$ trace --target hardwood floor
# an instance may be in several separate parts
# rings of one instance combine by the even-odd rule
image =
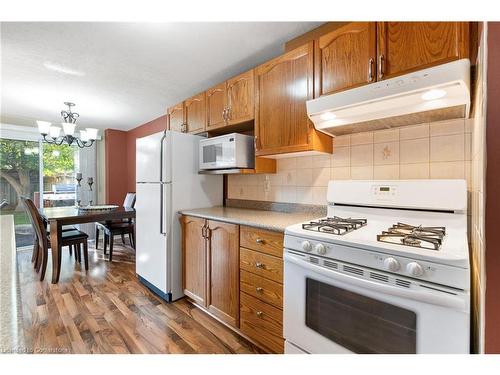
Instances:
[[[102,250],[89,249],[89,269],[86,273],[64,247],[63,252],[60,282],[54,285],[47,281],[39,282],[30,261],[31,253],[21,252],[17,254],[20,297],[22,308],[20,325],[23,331],[19,333],[19,349],[29,352],[42,353],[261,353],[258,348],[184,299],[168,304],[157,297],[137,281],[135,273],[134,253],[128,247],[116,246],[112,263],[104,261]],[[50,281],[51,265],[49,260],[46,279]]]

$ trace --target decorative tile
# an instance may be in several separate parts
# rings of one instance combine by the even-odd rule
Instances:
[[[388,143],[380,143],[374,144],[374,164],[376,165],[399,164],[399,142],[390,142]]]
[[[366,144],[368,145],[363,145],[351,146],[351,166],[368,166],[373,165],[373,144]]]
[[[286,170],[279,173],[283,173],[282,182],[283,186],[296,186],[296,178],[297,170]]]

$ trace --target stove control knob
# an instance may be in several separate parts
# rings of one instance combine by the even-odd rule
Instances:
[[[398,261],[394,258],[393,257],[389,257],[384,260],[384,267],[388,270],[394,272],[398,271],[400,269],[400,265]]]
[[[324,255],[326,253],[326,249],[324,245],[320,243],[315,246],[315,248],[316,252],[321,255]]]
[[[301,245],[303,250],[307,252],[310,252],[312,250],[312,246],[310,242],[308,241],[303,241]]]
[[[415,262],[410,262],[409,264],[408,262],[406,269],[409,274],[415,277],[418,277],[423,275],[424,274],[424,270],[421,265]]]

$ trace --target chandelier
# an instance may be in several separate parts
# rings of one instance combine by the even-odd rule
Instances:
[[[79,114],[71,111],[71,107],[75,106],[75,104],[70,102],[64,102],[65,105],[68,106],[68,110],[62,110],[61,113],[63,120],[61,124],[64,135],[61,135],[61,128],[57,126],[52,126],[51,122],[41,121],[37,121],[39,131],[42,136],[44,141],[50,144],[62,145],[63,143],[67,143],[69,145],[76,144],[79,148],[91,147],[96,139],[97,139],[98,129],[92,128],[88,128],[79,131],[79,137],[75,136],[76,121],[79,117]]]

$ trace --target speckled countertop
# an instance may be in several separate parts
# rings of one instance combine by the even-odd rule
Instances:
[[[282,212],[256,209],[216,206],[217,207],[181,210],[181,214],[236,224],[245,225],[268,230],[283,232],[287,226],[315,219],[325,215],[318,215],[317,211],[299,212]]]

